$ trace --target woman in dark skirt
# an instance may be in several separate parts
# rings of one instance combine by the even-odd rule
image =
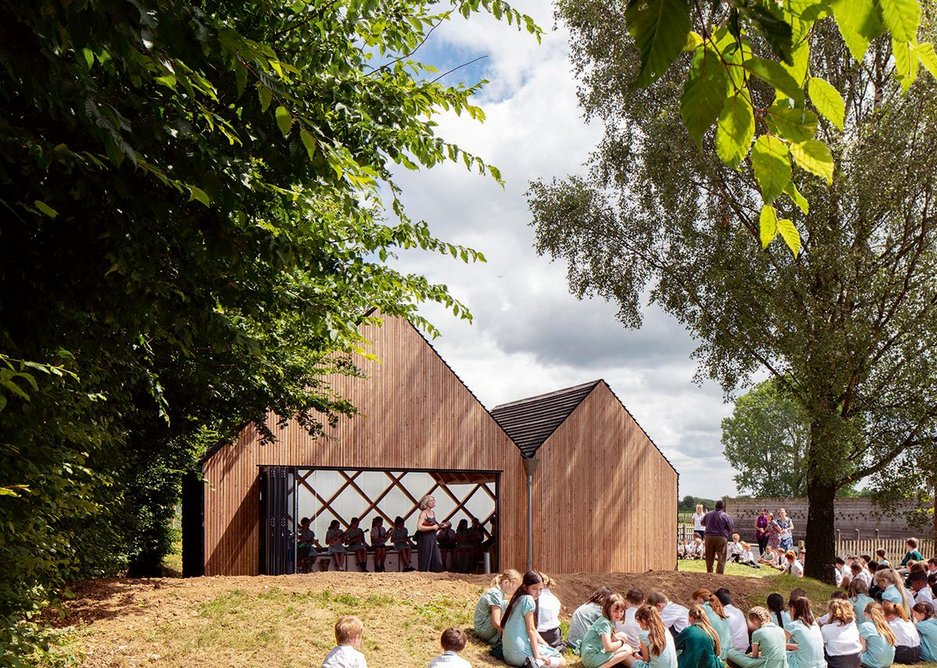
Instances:
[[[422,498],[419,504],[420,512],[417,523],[416,532],[418,564],[418,571],[442,572],[444,568],[440,551],[437,542],[437,531],[441,528],[446,528],[450,526],[449,522],[438,523],[436,519],[434,509],[436,504],[435,500],[430,494]]]

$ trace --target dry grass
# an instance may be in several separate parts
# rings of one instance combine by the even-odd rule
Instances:
[[[67,628],[68,648],[77,665],[97,668],[157,666],[175,668],[317,667],[334,643],[333,626],[339,615],[356,614],[365,622],[363,649],[371,666],[422,667],[439,652],[438,638],[448,625],[469,629],[476,599],[488,582],[486,576],[408,573],[402,574],[317,573],[297,576],[95,581],[80,587],[61,626]],[[708,575],[704,573],[654,572],[639,574],[558,574],[556,592],[564,604],[565,617],[601,583],[619,592],[636,586],[646,591],[662,590],[675,600],[685,602],[695,588],[728,586],[736,595],[739,608],[762,603],[771,590],[787,595],[795,585],[808,589],[813,600],[825,601],[831,588],[816,582],[773,575],[761,578]],[[505,666],[487,654],[488,645],[471,640],[462,655],[476,666]],[[580,666],[577,658],[570,656],[570,666]]]

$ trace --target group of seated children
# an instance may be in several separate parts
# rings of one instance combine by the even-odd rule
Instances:
[[[366,658],[360,650],[362,641],[363,623],[357,616],[344,616],[335,624],[335,634],[337,646],[330,651],[324,660],[321,668],[367,668]],[[457,654],[464,649],[467,640],[464,631],[450,627],[443,632],[440,641],[443,653],[430,661],[428,668],[442,668],[448,666],[459,668],[471,668],[470,663]]]
[[[848,592],[835,591],[824,615],[816,619],[803,589],[793,589],[788,602],[778,593],[768,595],[765,606],[752,607],[746,614],[734,606],[729,589],[698,589],[691,594],[689,608],[670,601],[664,593],[631,589],[623,596],[601,586],[572,615],[565,641],[559,623],[560,602],[550,588],[556,583],[547,575],[533,570],[522,575],[513,569],[497,575],[475,605],[474,626],[476,637],[493,645],[491,652],[512,666],[527,668],[558,668],[567,664],[563,654],[567,647],[580,656],[583,668],[596,668],[620,665],[630,668],[790,668],[887,668],[895,663],[937,662],[937,616],[930,600],[913,601],[898,572],[886,567],[874,573],[878,599],[871,597],[864,577],[851,578]],[[362,625],[356,617],[342,617],[335,628],[338,645],[326,658],[322,668],[367,667],[360,650]],[[441,635],[444,653],[429,664],[429,668],[448,666],[467,668],[470,664],[458,655],[466,643],[464,632],[450,628]]]
[[[367,571],[368,550],[374,551],[374,571],[386,572],[388,541],[398,553],[398,569],[407,572],[415,570],[412,564],[413,537],[409,533],[403,517],[396,516],[393,527],[385,528],[383,518],[379,516],[373,518],[369,535],[370,545],[366,539],[364,529],[359,526],[360,518],[352,518],[347,529],[343,531],[339,520],[333,520],[329,525],[325,539],[326,546],[321,545],[310,526],[310,518],[303,517],[297,535],[297,563],[299,572],[310,572],[319,556],[329,554],[336,571],[346,571],[346,558],[349,553],[353,554],[358,571]],[[477,518],[473,518],[470,526],[468,519],[461,519],[456,530],[447,525],[438,530],[437,539],[444,563],[450,563],[455,572],[470,572],[478,560],[485,536],[483,527]],[[328,569],[328,560],[319,564],[324,570]]]

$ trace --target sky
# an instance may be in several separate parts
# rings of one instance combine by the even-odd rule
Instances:
[[[644,325],[638,330],[627,330],[616,320],[616,307],[602,300],[578,300],[568,292],[565,265],[537,255],[525,193],[531,181],[584,173],[583,164],[601,137],[601,127],[586,125],[576,100],[576,84],[568,59],[569,33],[555,22],[551,3],[541,0],[511,3],[519,10],[532,16],[545,31],[540,45],[533,36],[483,15],[450,21],[437,28],[417,56],[445,71],[484,55],[484,59],[447,76],[446,83],[473,83],[481,76],[490,82],[475,101],[488,116],[484,124],[452,115],[439,118],[439,135],[501,169],[505,187],[453,163],[418,172],[398,170],[396,177],[411,218],[426,220],[435,236],[482,251],[488,262],[468,265],[447,257],[416,253],[401,253],[397,265],[449,286],[451,292],[469,308],[475,318],[470,325],[435,305],[421,311],[442,333],[431,343],[486,407],[603,378],[681,475],[679,494],[713,498],[735,494],[734,473],[722,455],[720,422],[733,409],[714,382],[695,383],[694,341],[681,325],[657,308],[645,307]]]

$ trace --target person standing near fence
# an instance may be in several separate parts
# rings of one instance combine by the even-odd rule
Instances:
[[[692,517],[692,520],[694,529],[694,533],[702,539],[705,533],[703,524],[702,523],[702,519],[705,514],[704,507],[702,504],[698,504]]]
[[[769,523],[768,514],[766,508],[762,508],[755,521],[755,535],[759,550],[760,555],[764,555],[768,542],[768,533],[767,531]]]
[[[702,519],[701,523],[704,527],[704,545],[706,565],[708,574],[713,572],[713,560],[717,561],[717,573],[723,574],[725,569],[727,544],[729,537],[734,531],[734,524],[732,519],[725,511],[725,502],[721,499],[716,502],[714,510],[707,513]]]

